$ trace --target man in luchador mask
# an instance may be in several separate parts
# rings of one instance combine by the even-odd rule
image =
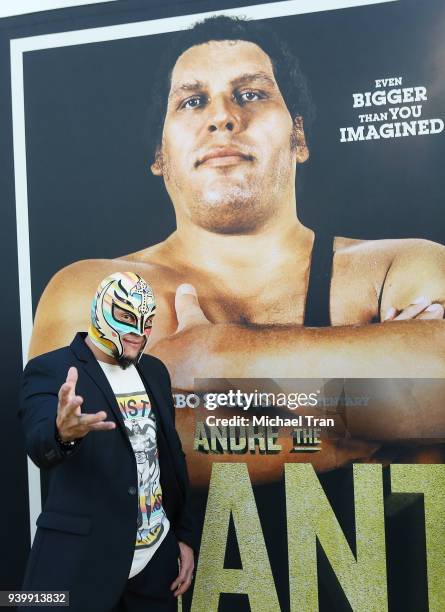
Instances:
[[[27,452],[36,465],[49,474],[49,492],[37,523],[38,527],[29,559],[23,589],[70,591],[70,609],[74,612],[92,610],[96,612],[158,610],[176,610],[176,597],[188,590],[193,576],[195,543],[189,504],[187,469],[180,441],[175,430],[170,378],[167,369],[160,360],[143,353],[151,332],[157,306],[152,288],[135,272],[117,272],[104,279],[99,285],[92,302],[88,333],[78,332],[70,345],[31,360],[25,369],[20,414],[26,438]]]

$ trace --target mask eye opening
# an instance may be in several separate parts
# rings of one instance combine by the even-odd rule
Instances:
[[[135,317],[134,313],[131,312],[125,309],[120,306],[117,306],[113,300],[112,305],[112,316],[114,320],[120,323],[122,323],[136,329],[138,328],[138,322]],[[120,313],[125,313],[131,316],[132,321],[121,321],[116,314],[116,309],[119,309]]]

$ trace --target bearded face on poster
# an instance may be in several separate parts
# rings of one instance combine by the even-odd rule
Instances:
[[[158,315],[146,351],[162,359],[170,371],[174,388],[182,393],[197,391],[195,379],[312,379],[314,388],[331,379],[392,378],[441,378],[444,374],[445,248],[422,239],[366,240],[336,236],[307,227],[298,219],[296,189],[299,166],[310,157],[305,132],[313,117],[308,87],[295,56],[269,25],[218,16],[176,35],[163,60],[149,111],[154,144],[151,172],[163,181],[175,211],[177,229],[162,242],[112,260],[79,261],[58,272],[45,289],[36,312],[30,352],[31,357],[68,344],[76,331],[86,329],[88,306],[95,287],[102,278],[116,271],[133,271],[147,280],[155,291]],[[422,443],[427,420],[429,430],[444,431],[442,415],[436,410],[407,417],[401,400],[393,405],[382,426],[369,411],[365,419],[358,407],[336,423],[340,437],[323,439],[322,452],[294,454],[289,440],[280,439],[282,452],[262,457],[243,455],[255,483],[280,478],[283,462],[309,462],[320,472],[356,461],[380,461],[389,442],[393,458],[395,442],[402,445],[397,452],[400,459],[441,461],[440,449]],[[177,425],[188,454],[192,483],[207,483],[214,456],[192,452],[198,411],[186,408],[177,411]],[[217,461],[239,461],[239,455],[217,454]],[[414,449],[405,449],[403,442],[417,437],[420,441]],[[240,413],[234,409],[227,416]]]

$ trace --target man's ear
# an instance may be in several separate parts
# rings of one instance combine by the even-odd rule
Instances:
[[[150,168],[152,172],[155,176],[163,176],[163,162],[161,149],[159,145],[156,148],[154,161],[153,162],[150,167]]]
[[[302,163],[306,161],[309,157],[309,150],[306,142],[303,124],[303,118],[300,116],[295,116],[293,123],[293,140],[296,146],[296,159],[297,163]]]

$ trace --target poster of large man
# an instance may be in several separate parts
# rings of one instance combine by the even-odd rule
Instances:
[[[141,9],[125,22],[14,40],[10,49],[22,63],[19,71],[11,58],[16,186],[16,206],[26,215],[27,231],[19,232],[19,281],[33,308],[22,312],[22,336],[31,358],[70,344],[77,331],[88,331],[92,297],[99,282],[113,272],[135,272],[148,282],[156,295],[156,318],[146,351],[166,363],[172,382],[178,431],[186,454],[201,542],[194,587],[182,600],[183,610],[324,611],[441,611],[445,595],[443,551],[445,478],[443,467],[445,420],[442,405],[445,369],[444,125],[445,115],[445,10],[440,0],[373,2],[277,2],[217,10],[187,6],[190,14],[153,19]]]

